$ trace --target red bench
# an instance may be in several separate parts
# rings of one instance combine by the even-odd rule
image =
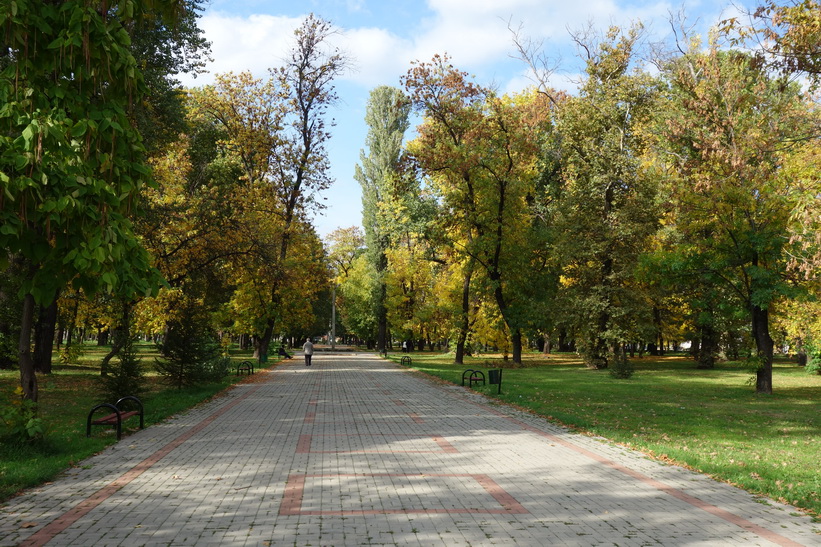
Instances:
[[[127,396],[120,399],[114,404],[104,403],[97,405],[91,409],[87,419],[87,437],[90,437],[92,425],[108,426],[112,426],[116,429],[118,441],[121,437],[122,431],[122,423],[124,420],[134,416],[139,416],[139,425],[140,429],[144,429],[144,410],[143,405],[140,400],[132,396]],[[94,419],[94,414],[100,409],[106,409],[112,412],[99,418]],[[131,408],[133,405],[137,408],[129,410],[124,410],[124,408]]]

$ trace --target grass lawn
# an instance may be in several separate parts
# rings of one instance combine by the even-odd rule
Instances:
[[[753,492],[799,507],[818,518],[821,510],[821,376],[808,374],[794,363],[776,363],[773,375],[774,395],[757,395],[749,382],[752,373],[738,364],[728,363],[711,370],[697,370],[693,361],[682,357],[648,357],[632,360],[636,371],[630,380],[614,380],[608,372],[588,370],[574,354],[526,355],[522,368],[506,368],[513,365],[494,355],[467,359],[464,366],[452,365],[452,356],[413,353],[413,368],[453,383],[460,384],[462,372],[468,368],[480,369],[503,368],[502,395],[497,395],[497,386],[473,386],[476,390],[545,417],[582,433],[600,436],[641,451],[659,460],[682,465]],[[402,354],[390,356],[397,362]]]
[[[12,442],[7,438],[0,439],[0,501],[7,499],[19,491],[53,479],[60,472],[116,442],[116,434],[113,427],[93,427],[91,438],[86,438],[86,421],[90,408],[103,401],[99,392],[99,362],[110,348],[87,345],[76,364],[60,365],[56,354],[52,375],[38,375],[39,397],[39,411],[46,428],[44,438],[31,442]],[[208,399],[244,377],[237,377],[231,374],[221,382],[179,390],[165,386],[155,374],[146,376],[147,390],[143,397],[146,427]],[[0,370],[0,409],[8,408],[20,381],[19,371]],[[139,345],[138,349],[144,366],[149,369],[158,355],[153,345]],[[124,432],[137,428],[139,423],[135,417],[123,423]],[[237,362],[251,358],[248,353],[238,353],[231,359]],[[0,434],[4,426],[0,421]]]

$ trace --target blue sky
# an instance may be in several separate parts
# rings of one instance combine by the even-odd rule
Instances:
[[[642,20],[652,41],[670,39],[669,14],[682,11],[703,36],[714,23],[738,13],[737,6],[751,8],[756,0],[736,0],[735,5],[723,1],[694,0],[684,4],[643,0],[383,0],[211,0],[199,24],[212,44],[212,62],[208,74],[182,82],[189,87],[210,84],[214,74],[247,70],[264,77],[268,67],[277,66],[291,45],[292,32],[310,12],[331,22],[341,31],[335,40],[353,59],[355,68],[336,83],[340,102],[330,113],[337,123],[328,147],[334,186],[321,195],[327,208],[314,219],[319,235],[324,237],[336,228],[361,225],[361,193],[353,174],[367,135],[364,113],[370,90],[379,85],[400,86],[400,78],[414,60],[429,61],[433,55],[447,53],[456,67],[473,75],[480,84],[491,85],[504,92],[521,91],[530,84],[524,64],[512,56],[515,52],[509,27],[520,28],[523,34],[542,42],[544,50],[559,65],[552,79],[553,86],[570,90],[581,69],[569,33],[589,25],[602,31],[612,24],[623,26]]]

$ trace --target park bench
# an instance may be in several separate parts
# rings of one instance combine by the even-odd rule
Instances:
[[[236,374],[238,376],[244,373],[249,375],[254,373],[254,365],[252,361],[246,360],[237,365]]]
[[[477,383],[481,381],[482,385],[486,385],[485,377],[484,373],[480,370],[468,369],[463,372],[462,377],[462,386],[466,385],[465,384],[465,380],[467,379],[469,383],[469,387],[473,386],[474,382]]]
[[[87,437],[91,436],[91,427],[94,425],[107,426],[111,425],[116,429],[118,441],[121,438],[123,421],[134,416],[139,416],[139,425],[140,429],[144,429],[144,410],[142,402],[137,398],[133,396],[126,396],[118,400],[115,404],[105,403],[99,404],[92,408],[87,419]],[[94,419],[96,411],[106,409],[112,412],[102,417]],[[129,410],[124,410],[125,407],[130,407],[135,405],[136,408]]]
[[[401,365],[406,366],[411,366],[412,364],[412,360],[410,356],[403,356],[401,359]]]
[[[471,369],[466,369],[462,375],[462,386],[465,386],[465,380],[467,379],[469,383],[469,387],[472,387],[474,383],[479,383],[480,381],[482,385],[486,385],[486,379],[483,371]],[[502,373],[502,369],[492,369],[488,371],[488,380],[491,385],[498,385],[498,393],[501,394]]]

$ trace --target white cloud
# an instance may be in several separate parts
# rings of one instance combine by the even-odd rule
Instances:
[[[344,78],[368,88],[382,84],[396,85],[399,77],[406,69],[412,58],[410,54],[411,47],[410,43],[385,29],[373,28],[358,28],[344,31],[337,40],[339,47],[353,58],[354,70]]]
[[[184,85],[199,86],[212,82],[215,74],[250,71],[258,77],[265,76],[268,68],[279,66],[283,57],[287,52],[293,41],[293,31],[301,24],[302,19],[267,15],[252,15],[248,17],[231,16],[221,12],[205,13],[200,21],[200,25],[207,39],[212,42],[212,57],[214,61],[208,65],[209,72],[196,79],[182,78]]]

